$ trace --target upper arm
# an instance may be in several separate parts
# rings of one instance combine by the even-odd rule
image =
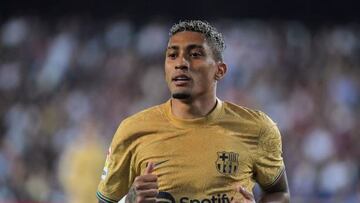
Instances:
[[[283,176],[285,169],[284,160],[283,162],[282,152],[281,137],[278,129],[275,124],[267,128],[262,131],[259,137],[258,145],[255,158],[253,168],[254,166],[254,177],[257,183],[263,188],[268,188],[276,182]]]
[[[286,175],[286,171],[284,170],[277,180],[270,186],[266,188],[263,188],[263,192],[264,192],[261,198],[258,202],[264,203],[269,202],[274,202],[289,203],[290,201],[290,196],[287,179]]]
[[[282,148],[281,135],[279,130],[276,124],[268,117],[264,115],[262,120],[260,134],[259,132],[258,144],[255,155],[254,159],[253,166],[254,177],[257,183],[264,189],[270,188],[278,183],[281,183],[281,181],[286,180],[285,166],[282,155]]]
[[[264,188],[262,188],[265,193],[269,193],[284,192],[288,193],[289,191],[288,182],[286,173],[285,169],[284,169],[281,174],[275,182],[269,186]]]
[[[289,191],[287,178],[286,173],[285,166],[282,155],[282,145],[280,132],[277,126],[270,118],[265,115],[264,118],[265,123],[263,128],[259,136],[259,140],[257,150],[257,155],[254,164],[254,175],[256,180],[264,192],[264,194],[260,202],[289,202]]]
[[[117,130],[110,146],[101,178],[98,188],[97,195],[98,199],[104,202],[118,202],[123,196],[127,194],[129,187],[131,177],[130,176],[132,147],[131,143],[128,138],[129,133],[126,126],[122,123]]]

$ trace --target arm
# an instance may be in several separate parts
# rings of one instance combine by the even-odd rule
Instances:
[[[118,203],[119,199],[127,194],[129,190],[129,186],[135,178],[135,174],[131,174],[131,170],[133,170],[133,166],[131,164],[132,152],[135,147],[131,144],[135,142],[134,141],[132,136],[133,132],[131,126],[125,119],[120,125],[117,130],[111,142],[104,166],[103,172],[101,178],[96,195],[98,198],[100,203]]]
[[[263,194],[259,202],[289,202],[290,197],[286,173],[285,166],[282,155],[282,145],[280,132],[277,126],[268,116],[264,114],[263,120],[264,124],[263,129],[259,135],[259,143],[258,147],[257,154],[254,165],[254,172],[256,180],[262,189],[263,190]]]
[[[286,173],[286,171],[284,171],[279,178],[274,184],[267,188],[265,188],[263,189],[264,193],[259,201],[261,203],[271,203],[275,202],[284,203],[288,203],[290,200],[290,195],[289,191],[287,178]]]
[[[279,177],[277,181],[270,186],[266,188],[263,188],[264,193],[258,202],[261,203],[289,203],[290,201],[290,197],[287,180],[286,174],[285,170]],[[255,199],[252,193],[246,190],[245,190],[241,185],[237,186],[236,191],[240,193],[244,198],[244,200],[242,203],[255,203]],[[238,200],[234,200],[230,203],[240,203]]]
[[[147,167],[144,175],[137,176],[134,181],[128,192],[118,203],[155,203],[156,201],[156,197],[158,193],[158,188],[157,177],[154,173],[153,175],[152,172],[154,167],[154,163],[150,163]],[[103,200],[99,199],[99,203],[110,203]]]

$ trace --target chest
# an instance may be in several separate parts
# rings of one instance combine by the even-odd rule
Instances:
[[[194,191],[207,191],[211,194],[211,190],[232,190],[233,184],[240,181],[249,179],[252,175],[252,160],[251,156],[252,150],[256,145],[256,140],[253,140],[249,134],[216,127],[203,128],[180,130],[171,130],[166,132],[149,135],[140,143],[136,151],[136,158],[134,164],[138,166],[138,173],[142,174],[146,167],[147,163],[152,162],[155,164],[154,172],[159,178],[159,185],[161,190],[166,191],[179,190],[180,187],[182,192],[187,194]]]

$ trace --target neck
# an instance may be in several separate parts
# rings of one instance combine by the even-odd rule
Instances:
[[[216,104],[216,97],[217,96],[213,95],[205,98],[201,98],[193,100],[183,100],[171,98],[171,106],[172,112],[176,117],[184,119],[191,119],[203,117],[207,115],[215,108]]]

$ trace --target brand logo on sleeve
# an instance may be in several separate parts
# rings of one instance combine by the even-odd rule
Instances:
[[[234,175],[237,173],[239,166],[239,160],[238,162],[239,155],[238,153],[221,151],[223,152],[217,152],[217,159],[215,163],[217,169],[219,173],[226,175]]]
[[[106,158],[105,165],[103,169],[103,171],[101,177],[102,180],[106,180],[105,179],[108,173],[109,164],[110,160],[110,158],[112,151],[111,147],[109,147]]]

